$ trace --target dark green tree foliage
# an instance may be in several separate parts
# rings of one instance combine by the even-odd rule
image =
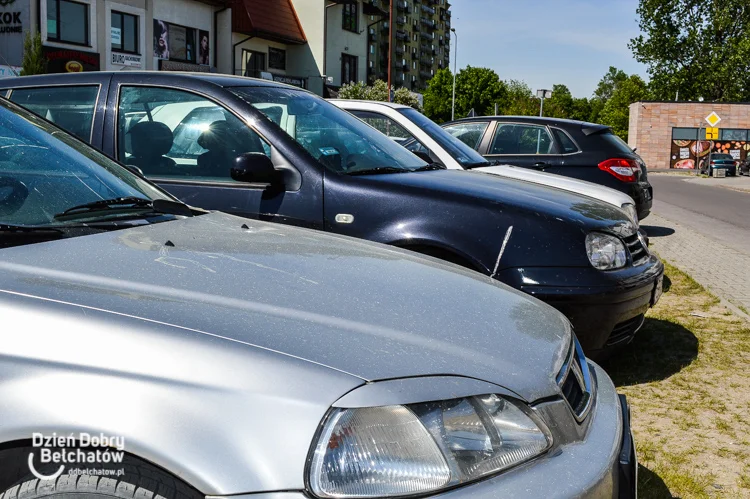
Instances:
[[[610,66],[608,71],[602,78],[598,84],[596,89],[594,92],[594,98],[606,103],[612,96],[617,85],[628,78],[628,75],[623,71],[616,68],[617,67]]]
[[[508,93],[505,83],[501,81],[497,73],[491,69],[468,66],[457,74],[456,91],[456,117],[465,117],[473,108],[477,115],[494,115],[495,104],[501,104],[507,100]]]
[[[499,110],[500,114],[522,116],[535,116],[539,114],[540,101],[532,94],[532,90],[525,82],[517,80],[510,80],[506,82],[507,96],[505,102],[501,105]]]
[[[439,123],[451,120],[453,74],[449,69],[445,68],[436,72],[432,79],[429,81],[427,90],[424,93],[424,113],[431,119]]]
[[[611,97],[604,106],[599,116],[599,122],[612,127],[614,133],[626,141],[628,140],[629,117],[629,108],[632,103],[643,100],[649,99],[649,92],[646,83],[637,75],[631,75],[625,80],[619,83],[616,87]]]
[[[46,65],[47,61],[43,54],[41,36],[39,32],[34,35],[27,30],[24,41],[24,50],[22,64],[21,76],[33,75],[46,73]]]
[[[679,100],[697,100],[700,96],[710,101],[750,101],[750,2],[746,0],[640,0],[638,11],[640,29],[643,34],[631,40],[629,46],[637,60],[647,65],[650,78],[650,88],[655,99],[674,100],[679,91]]]

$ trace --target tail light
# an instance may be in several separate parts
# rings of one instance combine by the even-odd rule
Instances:
[[[598,165],[599,169],[607,172],[611,174],[619,180],[626,182],[631,182],[636,181],[638,172],[640,171],[640,166],[635,160],[629,159],[616,159],[609,159],[602,162]]]

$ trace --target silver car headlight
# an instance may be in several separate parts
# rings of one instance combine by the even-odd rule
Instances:
[[[624,210],[634,224],[636,229],[640,228],[639,227],[639,222],[638,217],[637,210],[634,204],[630,203],[625,203],[627,204],[623,204],[621,208]]]
[[[436,402],[350,409],[332,409],[313,451],[308,477],[311,491],[319,498],[364,498],[404,496],[434,492],[499,472],[542,454],[553,444],[549,429],[523,404],[497,395],[484,395]]]
[[[620,239],[611,235],[593,232],[587,235],[585,244],[588,257],[592,265],[599,270],[611,270],[621,268],[625,266],[627,262],[627,252],[624,245]]]

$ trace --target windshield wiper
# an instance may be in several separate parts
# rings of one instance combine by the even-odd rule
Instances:
[[[61,219],[94,212],[110,210],[116,207],[143,209],[148,209],[158,213],[188,216],[193,216],[192,212],[188,206],[182,203],[163,199],[153,200],[132,196],[107,199],[87,203],[72,207],[59,214],[54,215],[54,219]]]
[[[346,174],[352,176],[363,175],[380,174],[401,173],[405,173],[413,171],[400,168],[392,167],[389,166],[385,167],[378,167],[369,169],[352,171]]]
[[[444,165],[437,163],[432,163],[421,167],[414,170],[412,170],[417,172],[422,171],[439,170],[443,170],[448,169]]]
[[[65,232],[59,227],[32,226],[9,224],[0,223],[0,232],[23,233],[43,233],[45,232],[55,234],[62,234]]]

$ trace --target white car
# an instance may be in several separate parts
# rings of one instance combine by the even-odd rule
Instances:
[[[398,104],[374,101],[331,99],[331,103],[351,113],[414,152],[428,154],[434,162],[440,162],[449,169],[470,169],[548,186],[577,193],[606,202],[624,210],[638,227],[638,219],[635,204],[629,196],[619,191],[594,183],[509,165],[493,165],[475,151],[413,108]]]

